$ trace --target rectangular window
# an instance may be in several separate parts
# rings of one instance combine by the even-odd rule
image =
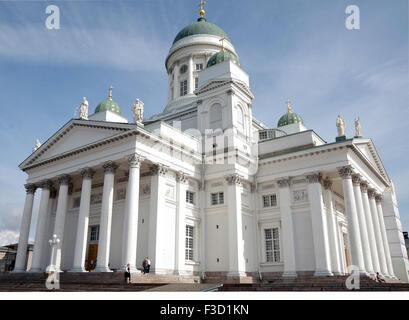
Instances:
[[[199,89],[198,88],[199,79],[197,78],[195,78],[195,89]]]
[[[185,252],[185,259],[188,261],[194,261],[194,227],[192,226],[188,226],[187,224],[186,229],[186,233]]]
[[[271,229],[265,229],[265,244],[266,262],[275,263],[281,262],[280,261],[281,257],[280,256],[280,246],[279,233],[279,229],[277,228],[273,228]]]
[[[277,205],[277,198],[275,194],[271,194],[273,195],[269,195],[263,196],[263,207],[265,208],[272,207],[276,207]]]
[[[91,229],[90,241],[99,241],[99,226],[92,226]]]
[[[189,191],[186,191],[186,202],[192,204],[194,204],[194,193]]]
[[[180,96],[183,96],[187,95],[188,91],[187,80],[183,80],[185,81],[180,82]]]
[[[217,205],[224,204],[224,193],[222,192],[218,193],[215,193],[211,194],[211,204],[213,205]]]
[[[196,64],[196,70],[199,71],[203,70],[203,64]]]

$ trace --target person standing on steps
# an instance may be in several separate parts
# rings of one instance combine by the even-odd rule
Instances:
[[[127,284],[131,283],[130,282],[131,273],[130,270],[130,264],[127,264],[126,270],[124,274],[125,278],[126,285]]]

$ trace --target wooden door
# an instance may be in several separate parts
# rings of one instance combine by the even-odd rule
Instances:
[[[87,266],[86,270],[89,271],[94,270],[95,268],[95,263],[97,258],[98,248],[98,244],[90,244],[89,246],[88,253]]]

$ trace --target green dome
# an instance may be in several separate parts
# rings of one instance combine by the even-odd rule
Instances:
[[[95,113],[107,111],[108,110],[112,112],[122,116],[122,112],[120,106],[113,100],[109,98],[100,103],[96,108],[95,111]]]
[[[222,62],[230,60],[237,65],[240,66],[239,58],[233,53],[229,52],[231,51],[221,51],[213,55],[209,60],[207,66],[208,67],[215,65]]]
[[[230,41],[226,33],[218,26],[212,23],[208,22],[207,22],[205,18],[199,18],[198,21],[183,28],[177,35],[173,43],[174,44],[178,41],[184,38],[194,35],[202,34],[219,36],[220,38],[224,37],[228,40]]]
[[[285,115],[281,117],[278,123],[278,128],[296,123],[304,123],[301,117],[297,114],[289,111]]]

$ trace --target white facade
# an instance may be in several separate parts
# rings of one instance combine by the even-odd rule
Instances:
[[[56,266],[62,271],[83,272],[95,268],[94,272],[107,272],[124,269],[128,263],[133,271],[140,267],[144,258],[149,256],[152,262],[152,272],[161,274],[202,275],[220,274],[231,277],[279,273],[291,278],[309,271],[320,277],[347,274],[349,265],[357,266],[362,274],[373,275],[377,272],[387,277],[397,277],[409,283],[409,264],[404,242],[394,188],[370,139],[363,138],[341,139],[334,143],[327,143],[301,122],[289,124],[276,129],[269,129],[252,117],[252,98],[249,77],[241,67],[228,60],[206,68],[209,58],[220,50],[220,36],[200,34],[185,37],[172,46],[165,64],[169,75],[168,103],[163,113],[144,121],[144,125],[129,123],[124,118],[109,111],[93,114],[88,120],[72,119],[21,164],[20,168],[27,173],[27,196],[22,223],[16,271],[22,271],[30,224],[35,190],[40,189],[40,207],[31,272],[43,272],[50,261],[51,250],[47,242],[55,233],[61,241],[57,251]],[[226,40],[225,49],[236,54],[231,43]]]

